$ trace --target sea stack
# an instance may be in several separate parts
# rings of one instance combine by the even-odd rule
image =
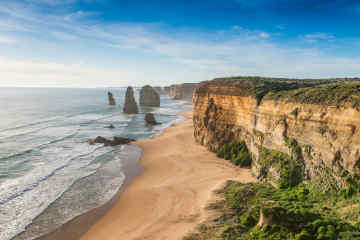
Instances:
[[[160,105],[160,97],[158,93],[149,85],[147,85],[143,87],[140,92],[140,105],[142,106],[155,107],[159,107]]]
[[[136,101],[135,102],[134,91],[133,89],[130,85],[127,89],[125,97],[125,102],[124,107],[123,109],[124,113],[131,114],[136,114],[138,113],[138,109]]]
[[[145,116],[145,120],[148,125],[157,125],[159,124],[156,120],[153,114],[151,113],[147,113]]]
[[[114,98],[112,93],[110,92],[108,92],[108,99],[109,105],[113,106],[116,105],[116,102]]]

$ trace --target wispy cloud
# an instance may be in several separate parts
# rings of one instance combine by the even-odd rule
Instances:
[[[333,34],[325,33],[313,33],[311,34],[307,34],[301,37],[307,42],[312,43],[314,43],[320,41],[330,41],[335,39],[335,36],[331,35]]]
[[[31,54],[36,55],[36,62],[29,56],[6,57],[5,53],[0,60],[0,71],[4,73],[4,80],[0,80],[0,85],[10,85],[14,82],[24,86],[40,85],[53,86],[99,86],[110,85],[117,86],[131,83],[142,84],[152,81],[168,84],[187,81],[199,81],[221,76],[242,75],[260,75],[284,77],[301,77],[354,76],[360,74],[360,59],[338,57],[318,48],[296,48],[275,42],[275,34],[261,30],[251,30],[236,25],[227,29],[203,32],[192,29],[175,29],[163,24],[126,23],[122,22],[106,23],[97,20],[98,13],[71,9],[52,14],[41,12],[35,5],[25,5],[18,2],[9,2],[0,6],[0,12],[8,15],[6,19],[0,17],[0,23],[9,29],[14,26],[13,30],[26,39],[31,35],[31,40],[25,41],[34,48]],[[334,36],[328,33],[310,33],[302,36],[299,41],[316,42],[334,40]],[[71,4],[75,1],[70,0],[63,2],[56,0],[36,0],[36,4],[56,5],[61,4]],[[2,38],[0,33],[0,43],[18,44],[17,39],[6,38],[7,34]],[[56,56],[51,58],[51,52]],[[36,54],[41,51],[44,55]],[[28,34],[22,34],[28,30]]]
[[[0,43],[3,44],[12,44],[16,43],[16,39],[12,37],[6,36],[1,36],[0,34]]]

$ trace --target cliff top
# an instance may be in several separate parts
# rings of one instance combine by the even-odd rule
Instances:
[[[260,105],[262,99],[274,99],[276,100],[283,99],[287,101],[312,104],[317,104],[340,105],[347,102],[352,103],[353,107],[360,107],[360,78],[344,78],[322,79],[296,79],[276,78],[254,77],[233,77],[229,78],[219,78],[209,81],[203,82],[198,89],[198,93],[205,89],[207,85],[219,86],[225,86],[229,88],[223,93],[225,94],[249,96],[254,96]],[[221,92],[225,90],[217,90]]]

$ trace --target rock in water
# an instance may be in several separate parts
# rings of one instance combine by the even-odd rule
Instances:
[[[145,120],[147,124],[153,125],[157,125],[159,124],[156,120],[153,114],[151,113],[147,113],[145,116]]]
[[[142,106],[155,107],[159,107],[160,105],[160,97],[159,95],[151,86],[147,85],[143,87],[140,92],[140,105]]]
[[[113,106],[116,105],[115,99],[113,98],[113,94],[110,92],[108,92],[108,99],[109,105]]]
[[[110,140],[100,136],[99,136],[94,139],[90,139],[88,140],[89,144],[101,143],[105,145],[103,146],[114,146],[126,144],[136,140],[126,138],[118,137],[114,137],[113,140]]]
[[[105,128],[111,129],[115,128],[113,125],[113,124],[111,124],[104,127]]]
[[[127,89],[125,97],[125,102],[124,107],[123,109],[124,113],[131,114],[136,114],[138,113],[138,109],[137,104],[134,97],[134,92],[133,88],[129,86]]]

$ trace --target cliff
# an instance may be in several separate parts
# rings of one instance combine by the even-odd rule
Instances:
[[[190,100],[193,98],[193,94],[195,89],[198,84],[196,83],[182,83],[184,84],[171,85],[170,88],[170,94],[169,94],[173,99],[180,100],[184,99],[185,100]]]
[[[359,175],[360,160],[360,83],[359,79],[338,79],[310,80],[253,78],[242,78],[218,79],[201,83],[196,89],[194,95],[194,134],[196,141],[206,146],[213,151],[217,151],[221,146],[230,141],[245,142],[252,158],[251,168],[254,175],[260,179],[266,179],[276,184],[283,175],[290,175],[290,178],[297,178],[301,181],[308,181],[318,184],[323,190],[338,189],[343,189],[349,186],[349,179]]]

